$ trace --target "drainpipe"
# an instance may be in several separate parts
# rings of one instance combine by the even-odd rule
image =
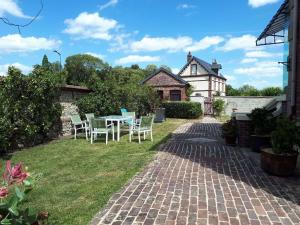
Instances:
[[[292,79],[291,86],[291,105],[292,107],[295,106],[295,101],[296,95],[295,91],[296,81],[296,66],[297,50],[296,52],[297,46],[297,42],[298,24],[298,0],[293,0],[294,2],[294,6],[293,23],[293,43],[292,62],[292,76],[291,81]]]

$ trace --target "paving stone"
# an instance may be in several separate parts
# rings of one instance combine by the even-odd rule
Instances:
[[[225,146],[221,136],[221,125],[212,118],[205,117],[202,122],[188,123],[178,128],[169,140],[160,148],[154,161],[149,164],[142,172],[138,174],[124,187],[120,191],[113,195],[104,209],[95,215],[90,225],[110,224],[161,225],[190,224],[205,225],[210,224],[229,225],[266,225],[270,224],[281,225],[300,224],[300,190],[294,188],[282,178],[269,176],[262,171],[260,167],[244,154],[242,149]],[[214,142],[208,142],[198,141],[199,137],[215,140]],[[193,138],[197,141],[188,141]]]

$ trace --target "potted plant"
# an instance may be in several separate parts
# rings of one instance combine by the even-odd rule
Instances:
[[[263,170],[272,174],[279,176],[287,176],[291,175],[294,171],[296,167],[298,154],[299,146],[299,131],[296,125],[292,122],[287,119],[280,119],[277,123],[277,128],[271,133],[272,147],[270,148],[263,148],[261,152],[261,166]]]
[[[237,132],[236,123],[234,119],[232,119],[226,122],[222,125],[222,137],[224,137],[226,145],[235,146],[236,144]]]
[[[271,133],[274,128],[274,120],[272,117],[272,111],[269,111],[264,108],[257,108],[252,110],[252,111],[248,116],[251,120],[251,124],[252,134],[250,137],[250,145],[252,150],[256,152],[260,152],[261,147],[270,147],[271,145]]]

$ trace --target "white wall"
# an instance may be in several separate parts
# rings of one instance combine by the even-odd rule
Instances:
[[[229,96],[225,96],[223,97],[216,97],[216,99],[223,99],[225,102],[225,114],[227,115],[231,115],[233,111],[233,109],[237,109],[236,112],[241,113],[249,113],[255,108],[260,108],[265,106],[269,103],[275,98],[273,97],[263,97],[257,96],[259,97],[253,96]]]
[[[194,60],[184,69],[184,71],[179,75],[183,77],[186,76],[191,76],[191,65],[193,64],[197,64],[197,75],[203,75],[207,74],[207,71],[200,65]]]

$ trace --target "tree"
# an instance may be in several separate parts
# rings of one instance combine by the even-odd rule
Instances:
[[[226,85],[226,96],[240,96],[241,94],[239,90],[234,88],[230,85],[228,85],[230,84]]]
[[[263,89],[259,92],[261,92],[261,96],[278,96],[283,94],[283,90],[281,88],[277,87],[267,87]]]
[[[165,65],[161,65],[160,67],[165,69],[166,70],[170,72],[172,72],[172,70],[169,66]]]
[[[156,65],[152,64],[148,64],[150,65],[147,65],[145,69],[146,75],[148,75],[152,74],[158,69]]]
[[[259,90],[254,87],[250,85],[245,85],[241,87],[240,86],[239,90],[242,96],[259,96],[260,94]]]
[[[42,63],[42,67],[46,69],[50,69],[51,65],[46,54],[43,56]]]
[[[135,70],[140,69],[139,65],[137,64],[133,64],[132,66],[131,64],[131,69],[137,69]]]
[[[65,69],[67,73],[66,81],[68,84],[79,85],[86,85],[90,81],[93,76],[97,76],[97,73],[104,69],[108,67],[108,64],[105,63],[100,59],[96,57],[92,56],[88,54],[78,54],[76,55],[70,56],[66,58]]]

